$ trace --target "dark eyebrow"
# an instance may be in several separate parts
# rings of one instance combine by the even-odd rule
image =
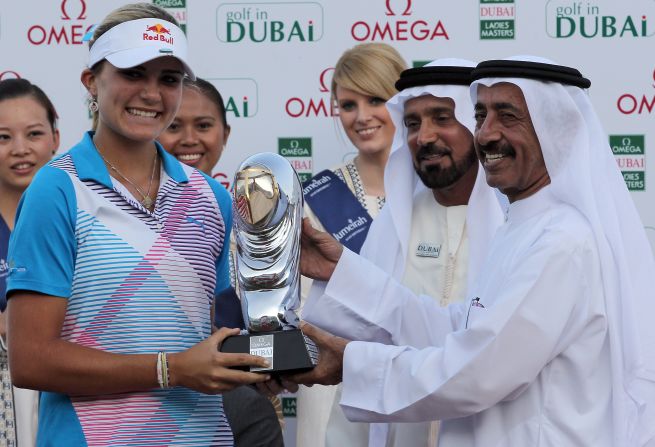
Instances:
[[[436,106],[428,109],[422,114],[431,116],[432,117],[439,115],[443,113],[454,114],[454,109],[449,107],[440,106]],[[420,114],[416,112],[411,112],[403,116],[403,123],[410,119],[416,119],[416,120],[420,119]]]
[[[432,115],[435,115],[446,112],[449,113],[453,113],[454,109],[447,107],[438,106],[436,107],[431,108],[427,111]]]
[[[184,72],[179,70],[162,70],[162,73],[169,74],[175,74],[179,75],[184,76]]]
[[[46,127],[46,125],[42,123],[34,123],[27,126],[27,129],[32,129],[37,128]],[[3,131],[8,131],[11,129],[8,127],[4,126],[0,126],[0,130]]]
[[[518,113],[522,111],[514,105],[510,103],[495,103],[491,106],[496,110],[508,110],[513,111]]]
[[[495,110],[509,110],[520,114],[521,110],[511,103],[500,102],[491,104],[491,108]],[[477,111],[487,110],[487,106],[481,102],[477,102],[474,107],[474,110]]]
[[[167,74],[171,74],[184,75],[184,72],[180,70],[169,69],[165,69],[161,71],[163,72],[161,73]],[[137,70],[145,73],[146,69],[143,65],[139,65],[134,67],[123,69],[121,70]]]
[[[403,122],[406,122],[406,120],[411,119],[418,119],[419,117],[419,115],[417,113],[413,112],[406,114],[403,117]]]
[[[38,122],[40,123],[34,123],[27,126],[28,129],[41,127],[45,127],[45,125],[46,124]]]

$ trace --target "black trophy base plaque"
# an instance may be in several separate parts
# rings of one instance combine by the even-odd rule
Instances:
[[[303,334],[300,329],[282,331],[254,333],[232,336],[225,339],[220,348],[220,352],[231,353],[248,353],[266,358],[271,366],[270,368],[244,367],[234,367],[246,371],[289,374],[311,370],[318,361],[318,350],[313,341]]]

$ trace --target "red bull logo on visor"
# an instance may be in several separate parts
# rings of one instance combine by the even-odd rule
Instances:
[[[159,41],[164,42],[169,44],[173,44],[173,38],[169,29],[165,28],[162,24],[157,23],[156,25],[148,26],[143,34],[143,40],[154,41]]]

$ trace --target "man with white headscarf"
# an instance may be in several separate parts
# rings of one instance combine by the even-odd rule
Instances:
[[[487,186],[473,147],[473,110],[469,97],[470,75],[475,63],[458,59],[441,59],[422,67],[404,71],[396,85],[399,92],[386,103],[396,130],[389,160],[385,172],[385,184],[389,185],[385,206],[373,224],[360,254],[417,294],[432,296],[442,306],[464,300],[468,281],[476,274],[494,230],[502,223],[502,212],[493,190]],[[436,425],[427,422],[408,424],[378,424],[371,429],[368,445],[378,446],[386,444],[390,446],[427,446],[436,436]],[[327,429],[327,446],[349,445],[354,446],[366,445],[366,435],[348,426],[336,400]],[[320,324],[320,315],[328,317],[331,313],[328,295],[323,284],[312,290],[304,311],[304,319]],[[389,342],[389,335],[375,332],[365,336],[357,325],[346,324],[338,331],[341,335],[374,341]],[[329,284],[350,289],[351,284],[334,275]],[[414,343],[421,344],[425,341],[418,335]],[[322,294],[319,306],[312,306]]]
[[[352,342],[327,335],[310,326],[304,329],[317,340],[325,362],[314,374],[337,378],[343,360],[344,410],[350,420],[385,421],[415,421],[442,418],[439,447],[542,446],[649,447],[655,445],[655,334],[652,303],[655,298],[655,262],[639,218],[585,90],[591,85],[577,70],[525,57],[478,64],[470,91],[476,105],[476,149],[484,167],[488,183],[506,193],[511,202],[506,221],[492,240],[489,255],[464,304],[442,309],[390,281],[378,286],[379,306],[371,300],[356,309],[359,317],[390,333],[409,324],[422,327],[431,347],[387,346],[375,343]],[[384,275],[367,272],[369,280],[376,281]],[[348,267],[354,277],[358,267],[351,263]],[[353,311],[342,309],[335,320]],[[420,321],[407,315],[424,314]],[[334,274],[342,267],[340,259]]]

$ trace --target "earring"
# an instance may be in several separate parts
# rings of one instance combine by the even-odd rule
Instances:
[[[95,98],[92,98],[88,103],[88,107],[91,112],[94,113],[98,112],[99,108],[98,104]]]

